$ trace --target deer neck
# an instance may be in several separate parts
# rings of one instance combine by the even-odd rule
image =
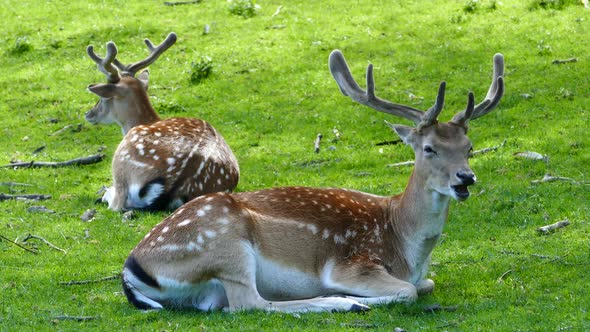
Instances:
[[[426,178],[414,171],[404,193],[397,197],[398,201],[392,200],[391,209],[392,221],[392,229],[401,245],[403,258],[408,270],[410,282],[416,283],[425,277],[431,254],[441,234],[448,215],[449,197],[441,194],[434,190],[428,188]]]
[[[128,107],[128,111],[125,118],[120,120],[120,124],[124,135],[130,130],[134,127],[140,125],[149,125],[161,120],[155,111],[152,106],[146,93],[141,94],[137,94],[136,98],[130,99]]]

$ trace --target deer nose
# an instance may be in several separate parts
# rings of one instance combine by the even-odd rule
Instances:
[[[475,183],[476,181],[476,177],[474,173],[470,171],[465,171],[463,170],[456,173],[456,177],[461,181],[462,185],[471,185]]]

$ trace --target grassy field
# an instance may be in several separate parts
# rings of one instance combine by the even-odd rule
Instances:
[[[16,161],[63,161],[102,152],[107,156],[101,163],[79,167],[0,169],[0,192],[7,194],[47,194],[52,198],[44,201],[0,200],[0,331],[100,330],[187,331],[393,330],[397,327],[410,331],[590,331],[589,253],[590,249],[590,126],[590,10],[577,0],[438,1],[259,1],[256,12],[232,10],[232,2],[207,0],[194,4],[168,6],[162,1],[4,1],[0,5],[0,165]],[[105,79],[84,51],[90,43],[103,55],[106,41],[115,40],[122,62],[134,62],[146,55],[143,37],[158,43],[171,31],[178,33],[179,41],[149,69],[151,102],[162,117],[191,116],[208,120],[224,135],[240,162],[242,175],[238,191],[289,185],[350,188],[387,196],[403,191],[412,168],[386,166],[413,158],[411,149],[401,144],[377,145],[397,138],[383,122],[409,123],[358,105],[341,95],[328,70],[326,61],[331,50],[342,49],[356,78],[362,79],[366,65],[373,62],[378,96],[426,110],[433,103],[440,80],[447,80],[446,109],[439,118],[446,120],[465,107],[468,91],[474,91],[477,101],[484,97],[490,82],[493,53],[504,53],[506,92],[498,110],[470,124],[470,136],[476,149],[497,146],[498,150],[474,157],[470,163],[478,178],[473,197],[462,203],[452,202],[448,224],[438,247],[434,249],[431,275],[437,289],[414,304],[379,306],[365,314],[202,313],[185,311],[140,312],[127,303],[118,279],[98,280],[119,274],[128,252],[167,213],[140,213],[131,221],[95,202],[99,188],[110,183],[110,158],[122,137],[119,127],[90,126],[82,116],[97,100],[85,87]],[[537,235],[536,228],[568,218],[570,225],[548,235]],[[543,161],[520,158],[514,153],[532,151],[547,156]],[[534,184],[546,174],[572,179]],[[320,154],[313,153],[314,139],[318,133],[324,134]],[[90,208],[98,211],[89,223],[80,216]],[[199,80],[198,69],[210,66],[211,73]],[[86,280],[98,282],[71,285],[66,282]],[[552,63],[574,57],[577,62]]]

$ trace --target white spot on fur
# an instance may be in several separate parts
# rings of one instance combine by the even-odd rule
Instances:
[[[345,238],[344,237],[337,234],[335,234],[334,237],[334,242],[337,244],[345,244],[346,242]]]
[[[187,246],[187,250],[190,251],[201,251],[202,249],[202,247],[196,243],[191,241]]]
[[[322,235],[322,239],[328,239],[330,235],[330,233],[328,229],[324,229]]]
[[[316,225],[312,224],[307,224],[307,229],[311,231],[314,235],[318,233],[318,229]]]
[[[201,173],[201,172],[205,166],[205,161],[202,161],[199,166],[199,167],[196,172],[197,175]]]
[[[180,250],[180,246],[179,246],[175,244],[166,244],[161,246],[161,249],[169,251],[176,251]]]
[[[193,221],[189,219],[186,219],[182,221],[177,224],[177,227],[182,227],[187,225]]]
[[[202,217],[205,216],[206,212],[201,209],[200,209],[198,210],[197,210],[196,214],[198,217]]]
[[[217,234],[217,232],[212,230],[205,230],[204,233],[205,237],[210,238],[214,238]]]
[[[129,163],[136,167],[141,168],[146,168],[151,166],[145,163],[141,162],[131,159],[127,161]]]
[[[167,233],[169,231],[169,227],[167,226],[162,229],[162,233]]]
[[[176,159],[174,158],[167,158],[166,160],[169,166],[170,165],[175,165],[176,161]]]

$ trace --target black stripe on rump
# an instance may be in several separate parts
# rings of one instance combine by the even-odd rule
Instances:
[[[148,285],[152,287],[159,288],[159,285],[156,280],[155,280],[145,272],[137,262],[133,256],[129,256],[124,265],[128,270],[136,276],[139,280]],[[126,280],[122,277],[122,284],[124,292],[129,302],[137,308],[141,310],[157,309],[146,303],[137,299],[135,294]]]
[[[167,210],[172,196],[172,193],[176,190],[173,188],[167,192],[163,192],[157,197],[148,205],[144,207],[138,210],[150,211],[154,211]],[[151,181],[141,188],[138,194],[141,199],[142,199],[146,196],[153,185],[158,184],[166,189],[165,180],[162,176]]]
[[[147,273],[139,264],[132,254],[130,255],[125,262],[124,267],[128,269],[132,274],[142,282],[147,285],[154,288],[160,289],[160,286],[156,280],[149,275]]]

